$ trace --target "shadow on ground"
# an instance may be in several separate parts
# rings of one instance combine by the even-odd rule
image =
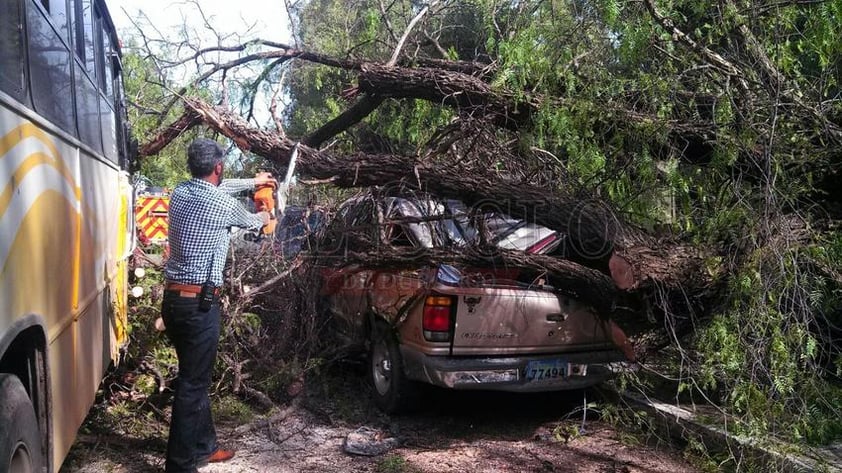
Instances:
[[[431,390],[425,394],[423,405],[413,413],[399,416],[386,416],[371,403],[361,364],[344,361],[309,376],[298,407],[281,418],[274,412],[245,426],[240,422],[217,422],[222,443],[237,448],[238,454],[232,462],[208,466],[202,473],[265,472],[350,472],[397,473],[440,472],[455,473],[478,472],[697,472],[672,446],[648,446],[637,442],[637,438],[617,431],[601,420],[597,408],[582,409],[586,401],[600,404],[596,391],[528,394]],[[110,432],[97,425],[99,435],[85,434],[77,442],[61,473],[90,473],[104,471],[123,473],[162,471],[166,426],[161,416],[147,415],[160,437],[140,438],[118,433],[128,431],[112,425]],[[345,437],[361,428],[370,429],[385,438],[397,438],[398,447],[374,457],[351,455],[342,450]],[[87,428],[91,430],[96,417],[92,413]]]

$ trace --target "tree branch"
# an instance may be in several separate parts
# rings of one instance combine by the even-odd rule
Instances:
[[[394,66],[397,62],[400,52],[413,28],[421,19],[434,5],[438,3],[438,0],[433,0],[427,5],[411,20],[399,41],[390,59],[385,65],[388,67]]]
[[[291,49],[280,49],[282,50],[267,51],[250,54],[222,64],[218,64],[206,71],[187,85],[178,90],[162,110],[163,114],[155,125],[160,127],[169,111],[189,89],[206,80],[218,72],[234,68],[255,61],[273,59],[277,59],[276,66],[289,60],[297,58],[320,64],[351,70],[360,70],[362,62],[345,60],[310,52]]]
[[[704,59],[721,70],[726,74],[744,80],[744,76],[738,68],[719,54],[699,44],[678,28],[677,28],[672,20],[666,17],[657,10],[653,0],[643,0],[648,10],[655,20],[677,40],[698,54]]]
[[[442,59],[448,59],[448,53],[441,45],[438,40],[429,35],[425,30],[423,33],[425,38],[430,42],[439,53],[442,57]]]
[[[159,132],[149,141],[144,144],[139,148],[138,152],[141,157],[154,155],[158,153],[171,142],[183,133],[195,126],[201,124],[201,117],[191,108],[185,107],[184,113],[172,123]]]
[[[520,180],[507,179],[487,169],[437,165],[436,161],[401,155],[356,153],[341,155],[300,145],[297,166],[298,174],[305,178],[327,180],[339,187],[395,186],[399,188],[420,190],[445,198],[457,199],[472,207],[505,214],[554,229],[567,235],[572,260],[611,274],[622,273],[623,287],[631,290],[652,282],[662,282],[670,287],[682,286],[684,276],[705,275],[701,270],[703,251],[673,250],[680,247],[665,241],[656,242],[643,233],[619,221],[610,208],[597,199],[577,194],[572,186],[560,186],[562,190],[541,188]],[[240,148],[266,158],[278,168],[286,167],[295,142],[270,131],[253,128],[238,115],[220,107],[215,107],[195,99],[184,98],[185,108],[194,112],[209,127],[232,140]],[[160,143],[162,139],[154,138],[153,143]],[[145,152],[153,148],[145,145]],[[452,156],[450,162],[459,162]]]
[[[366,269],[378,269],[418,267],[420,260],[431,265],[452,264],[467,267],[528,270],[549,275],[553,286],[560,292],[592,304],[602,316],[606,317],[613,313],[615,304],[620,294],[613,282],[608,276],[600,272],[573,262],[549,256],[529,254],[511,250],[502,250],[498,248],[437,249],[429,249],[406,251],[381,246],[375,250],[367,251],[356,248],[345,253],[340,261],[327,259],[328,264],[332,261],[344,266],[355,263],[365,264]]]
[[[238,45],[230,46],[218,46],[199,49],[191,56],[176,61],[172,61],[164,59],[158,59],[162,62],[166,63],[168,67],[173,67],[185,64],[191,61],[195,60],[208,53],[215,52],[241,52],[252,46],[259,45],[285,50],[290,50],[294,49],[292,46],[284,44],[257,38],[250,40]]]
[[[379,0],[380,11],[381,13],[381,18],[386,26],[388,32],[392,40],[398,43],[399,41],[394,31],[394,29],[388,17],[388,9],[384,6],[383,0]],[[390,7],[394,5],[394,1]]]
[[[275,90],[271,98],[269,109],[270,114],[279,134],[283,137],[286,137],[282,121],[277,114],[277,103],[278,105],[277,97],[283,86],[285,79],[286,74],[286,70],[284,70],[279,81]]]
[[[765,80],[764,82],[771,96],[780,95],[793,103],[821,127],[825,136],[838,144],[842,144],[842,127],[830,121],[825,114],[805,102],[795,84],[791,83],[778,69],[763,49],[762,45],[744,22],[740,22],[737,31],[749,54],[756,63],[760,65],[760,71]],[[727,3],[736,8],[731,0]]]
[[[302,142],[310,147],[319,148],[321,144],[358,123],[373,112],[383,101],[383,97],[372,94],[367,94],[350,108],[335,118],[331,120],[305,138]],[[412,29],[431,7],[438,2],[434,1],[429,5],[425,7],[412,19],[398,43],[390,59],[384,66],[393,67],[396,63],[405,42]],[[380,2],[381,11],[386,19],[385,6]],[[391,30],[391,26],[386,18],[387,25]]]
[[[351,107],[335,118],[326,123],[321,127],[303,139],[302,143],[314,148],[318,148],[326,141],[341,133],[364,119],[369,115],[384,101],[384,97],[368,94],[366,94]]]

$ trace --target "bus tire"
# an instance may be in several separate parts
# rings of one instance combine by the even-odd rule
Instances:
[[[16,376],[9,374],[0,374],[0,471],[7,471],[11,473],[41,473],[43,463],[38,422],[32,403],[23,385]]]

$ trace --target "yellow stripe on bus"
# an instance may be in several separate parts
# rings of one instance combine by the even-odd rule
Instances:
[[[49,134],[40,129],[31,122],[26,122],[13,129],[0,139],[0,154],[4,154],[21,141],[32,136],[38,138],[48,146],[55,156],[59,155],[58,150]]]
[[[114,294],[113,300],[114,314],[114,332],[117,344],[112,348],[111,358],[116,363],[119,358],[119,348],[127,341],[128,315],[128,272],[127,268],[128,261],[124,257],[130,241],[122,234],[117,243],[117,269],[112,290]],[[120,230],[128,228],[131,216],[131,205],[129,197],[131,190],[127,177],[120,176],[120,193],[119,226]]]
[[[53,158],[58,162],[60,154],[50,135],[39,128],[34,124],[30,122],[26,122],[9,131],[6,135],[0,137],[0,160],[10,150],[19,143],[27,138],[34,137],[39,139],[42,143],[48,147],[52,154]]]
[[[74,310],[78,309],[81,274],[82,216],[81,207],[83,206],[81,188],[76,183],[73,174],[60,157],[60,153],[51,136],[30,122],[25,122],[10,131],[0,138],[0,159],[4,158],[11,149],[27,138],[36,138],[49,149],[51,155],[39,152],[31,154],[18,168],[15,172],[12,185],[6,186],[0,196],[0,216],[4,214],[11,200],[16,184],[21,182],[23,176],[34,167],[40,164],[44,164],[54,167],[68,182],[73,190],[80,207],[76,215],[76,223],[72,274],[73,282],[71,301]]]
[[[60,158],[61,155],[51,136],[30,122],[26,122],[9,131],[6,135],[0,137],[0,160],[15,146],[25,139],[32,137],[36,138],[42,143],[49,148],[52,157],[62,175],[75,184],[75,180],[71,171]]]
[[[13,177],[11,185],[6,186],[0,194],[0,216],[4,215],[10,203],[17,185],[22,182],[25,175],[31,170],[38,165],[45,164],[57,169],[71,185],[75,196],[78,201],[81,201],[82,193],[81,188],[74,186],[74,182],[71,175],[70,177],[66,171],[63,171],[62,166],[57,166],[54,159],[46,154],[40,152],[29,155],[15,171]]]

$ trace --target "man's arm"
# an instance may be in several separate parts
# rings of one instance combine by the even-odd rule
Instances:
[[[245,229],[260,229],[269,222],[269,214],[266,212],[250,213],[245,207],[232,197],[230,201],[229,209],[226,222],[226,226],[231,227],[233,226]]]
[[[218,187],[219,190],[229,195],[233,195],[246,190],[253,190],[258,186],[263,184],[274,183],[277,187],[277,180],[272,177],[271,173],[266,172],[256,173],[255,178],[243,179],[225,179],[221,181]]]
[[[229,195],[233,195],[246,190],[253,190],[255,186],[255,179],[251,178],[246,179],[226,179],[222,180],[218,187],[219,190]]]

